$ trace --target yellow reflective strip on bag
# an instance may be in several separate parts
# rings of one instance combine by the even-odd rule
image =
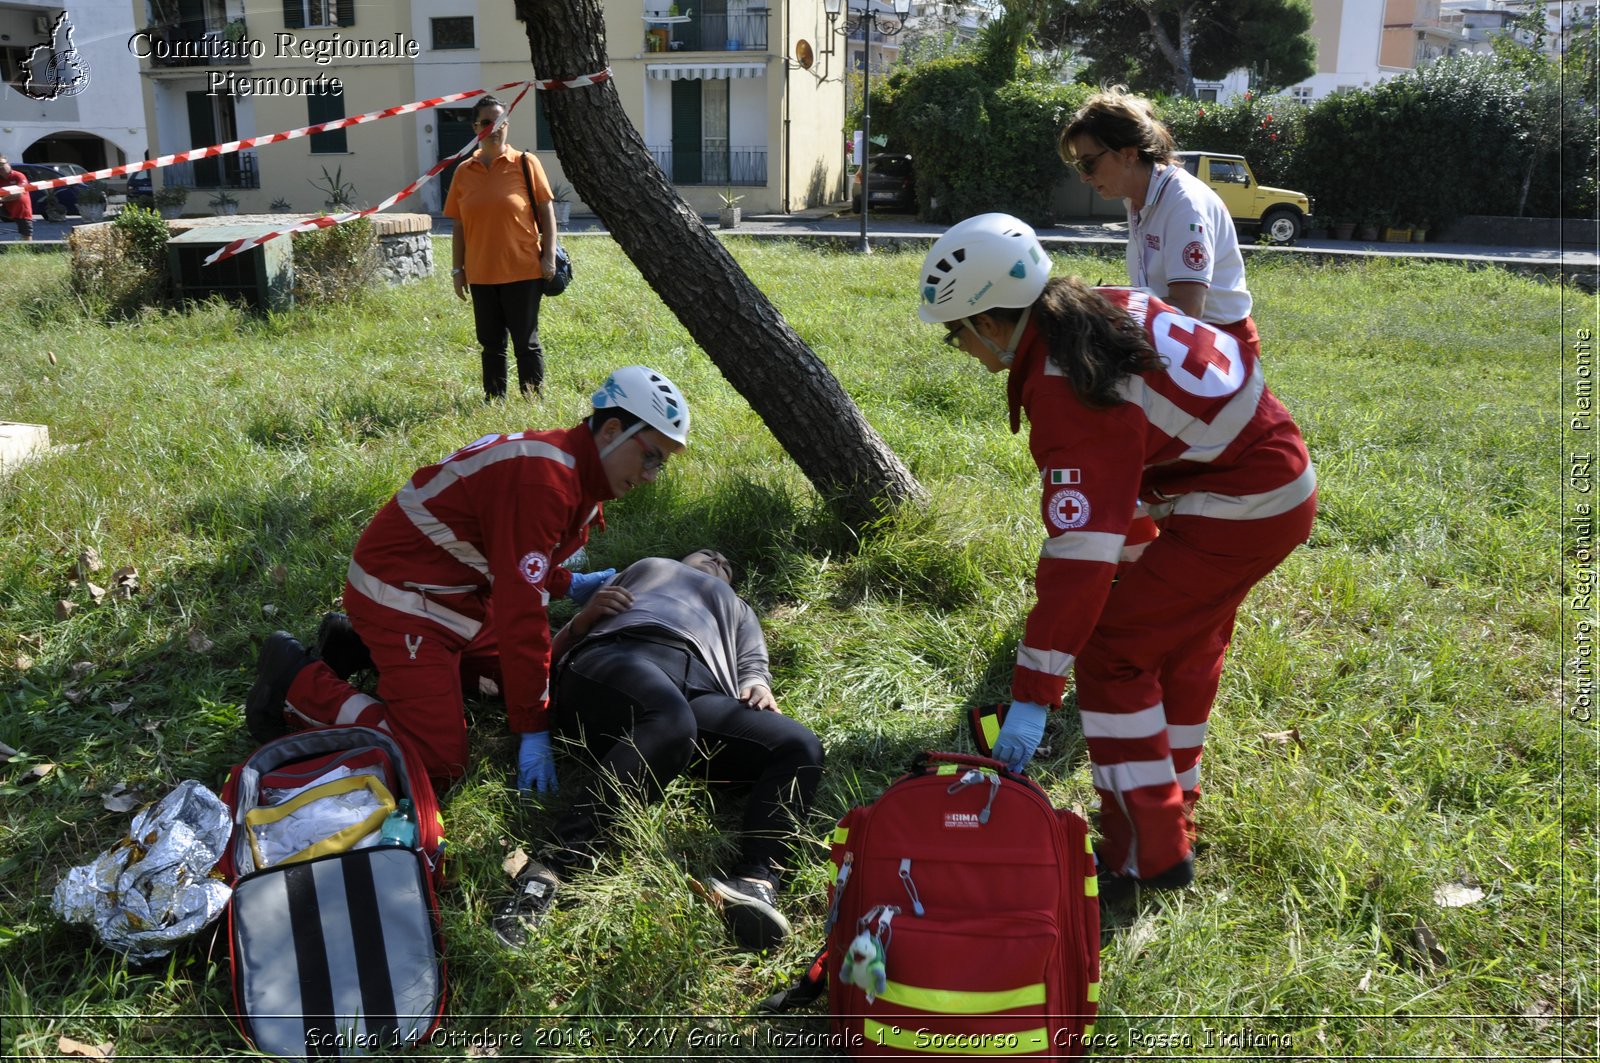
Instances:
[[[1100,998],[1100,983],[1097,981],[1089,984],[1087,992],[1087,998],[1090,1003],[1097,1003]]]
[[[848,828],[841,826],[837,826],[833,832],[831,839],[832,844],[843,844],[847,842],[850,833]]]
[[[1092,856],[1094,853],[1092,842],[1090,838],[1086,834],[1085,839],[1085,852]]]
[[[955,775],[961,766],[951,763],[944,763],[939,765],[935,774],[941,776]]]
[[[878,997],[888,1002],[936,1014],[950,1015],[987,1014],[1030,1006],[1043,1006],[1046,1001],[1046,989],[1044,983],[1037,983],[1008,990],[988,991],[969,991],[925,988],[889,981]]]
[[[945,1033],[887,1025],[868,1018],[863,1022],[863,1036],[870,1045],[949,1056],[1011,1056],[1044,1052],[1050,1048],[1047,1030],[1043,1027],[1004,1033]]]
[[[1096,874],[1089,874],[1085,880],[1085,895],[1088,897],[1098,897],[1098,879]]]
[[[369,790],[379,802],[379,809],[367,817],[278,862],[284,864],[306,860],[313,857],[347,850],[356,842],[381,827],[383,821],[396,807],[395,799],[379,779],[372,774],[357,774],[312,787],[281,804],[248,810],[244,817],[249,841],[257,867],[269,866],[260,849],[254,828],[273,823],[290,815],[311,802],[361,789]]]
[[[1095,1029],[1095,1024],[1091,1023],[1085,1025],[1083,1032],[1080,1039],[1087,1044],[1094,1035]]]
[[[1001,728],[998,713],[991,713],[983,716],[981,722],[984,740],[988,748],[992,750],[997,739]]]

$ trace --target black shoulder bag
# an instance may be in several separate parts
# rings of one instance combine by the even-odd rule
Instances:
[[[570,256],[558,240],[555,253],[556,265],[554,274],[544,277],[544,296],[556,296],[562,294],[571,283],[573,272]],[[531,177],[531,169],[527,153],[523,152],[520,157],[522,169],[525,179],[530,207],[534,212],[534,230],[539,231],[536,208],[536,202]]]

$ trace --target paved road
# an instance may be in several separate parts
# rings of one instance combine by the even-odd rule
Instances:
[[[1358,257],[1420,257],[1438,260],[1465,260],[1498,265],[1514,271],[1592,275],[1600,271],[1600,257],[1594,248],[1566,247],[1516,247],[1438,243],[1410,244],[1328,240],[1300,240],[1293,248],[1264,250],[1321,256]],[[736,234],[834,241],[853,249],[859,237],[859,216],[837,208],[822,208],[786,215],[745,215]],[[1126,244],[1126,222],[1077,221],[1058,224],[1039,233],[1048,246],[1059,251],[1079,247],[1115,255]],[[894,242],[931,240],[944,231],[945,226],[921,222],[907,215],[873,215],[869,219],[869,243],[884,244]],[[60,242],[82,220],[74,217],[60,223],[35,220],[35,240]],[[574,235],[600,235],[607,229],[593,216],[575,216],[564,231]],[[0,244],[18,241],[14,225],[0,223]],[[449,219],[434,215],[434,234],[449,235]],[[1255,245],[1246,245],[1246,253],[1256,253]],[[708,217],[707,224],[716,228],[716,218]]]

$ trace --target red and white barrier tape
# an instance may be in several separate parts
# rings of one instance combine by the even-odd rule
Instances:
[[[522,89],[505,110],[499,123],[490,129],[482,130],[451,156],[442,159],[422,175],[400,190],[376,205],[362,210],[336,215],[311,218],[284,229],[266,232],[253,237],[236,240],[219,249],[204,260],[202,265],[211,265],[285,235],[327,228],[376,213],[407,197],[455,161],[476,149],[482,140],[501,125],[533,86],[533,82],[523,82]]]
[[[543,90],[560,90],[589,86],[609,79],[612,75],[609,68],[600,72],[568,79],[511,82],[491,89],[479,89],[406,104],[300,128],[158,157],[150,160],[39,182],[29,182],[17,175],[21,183],[0,187],[0,195],[12,195],[24,191],[53,189],[141,171],[156,169],[177,163],[218,156],[266,144],[275,143],[388,118],[519,86],[524,94],[530,86]]]

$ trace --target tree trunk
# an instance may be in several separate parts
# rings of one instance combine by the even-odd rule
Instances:
[[[1155,0],[1146,0],[1142,4],[1149,23],[1152,42],[1171,67],[1173,74],[1171,82],[1175,94],[1186,97],[1194,96],[1194,81],[1192,73],[1192,55],[1194,32],[1193,5],[1186,0],[1173,7]],[[1176,44],[1161,21],[1163,14],[1170,11],[1176,14],[1178,22],[1178,39]]]
[[[544,93],[549,126],[564,173],[648,282],[737,391],[745,398],[806,476],[845,522],[860,528],[903,501],[923,502],[926,492],[868,422],[826,366],[798,336],[662,174],[624,110],[612,81],[588,87]],[[598,0],[514,0],[519,20],[524,22],[537,78],[573,78],[607,68],[603,15]]]

